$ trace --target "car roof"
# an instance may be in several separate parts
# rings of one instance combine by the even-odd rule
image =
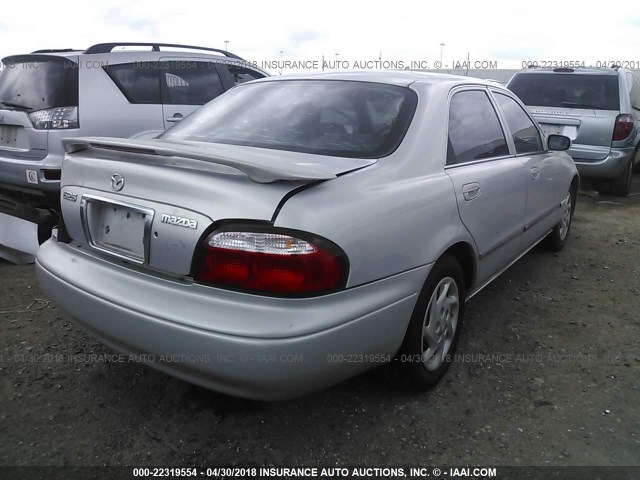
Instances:
[[[408,86],[416,83],[425,84],[464,84],[485,85],[505,89],[505,87],[493,81],[470,77],[446,74],[405,70],[396,70],[374,71],[369,70],[365,71],[323,72],[310,73],[290,74],[269,77],[257,80],[250,83],[262,82],[296,80],[332,80],[357,81],[388,84],[402,86]]]
[[[52,50],[38,50],[30,53],[22,54],[10,55],[1,59],[5,63],[9,63],[17,59],[21,61],[27,61],[31,57],[45,57],[49,56],[67,58],[75,62],[81,59],[90,59],[98,55],[102,58],[105,56],[113,56],[114,60],[131,61],[155,61],[174,57],[182,59],[187,58],[199,58],[222,63],[242,66],[250,68],[268,75],[268,72],[238,57],[236,58],[227,56],[222,53],[210,52],[195,49],[173,50],[164,50],[156,51],[139,49],[115,50],[98,54],[90,53],[86,53],[86,50],[74,49],[62,49]]]
[[[233,53],[227,50],[209,47],[182,44],[178,44],[155,42],[111,42],[109,43],[99,43],[91,46],[84,50],[71,48],[53,49],[41,49],[28,53],[9,56],[7,59],[14,57],[24,57],[30,55],[49,55],[53,56],[73,58],[84,55],[109,55],[113,54],[119,56],[127,55],[140,56],[146,56],[152,58],[167,56],[190,56],[210,58],[223,58],[240,62],[247,63],[244,59]]]
[[[566,68],[539,68],[538,67],[521,70],[514,75],[531,74],[566,74],[568,73],[573,74],[596,75],[610,75],[614,76],[624,69],[604,68],[588,67]]]

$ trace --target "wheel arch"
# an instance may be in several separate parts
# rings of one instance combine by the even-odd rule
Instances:
[[[463,272],[465,280],[465,291],[470,292],[475,281],[477,270],[477,265],[475,251],[472,245],[465,241],[461,241],[452,245],[445,250],[441,256],[447,254],[453,257],[459,264]]]

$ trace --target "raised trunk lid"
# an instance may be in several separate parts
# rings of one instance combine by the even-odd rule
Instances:
[[[310,183],[333,178],[340,174],[372,164],[375,160],[346,159],[226,145],[208,145],[204,147],[156,141],[137,141],[92,138],[65,140],[68,153],[65,158],[61,184],[61,208],[67,230],[73,241],[122,259],[174,275],[185,276],[190,273],[193,255],[202,237],[215,221],[234,220],[271,221],[280,203],[294,190]]]

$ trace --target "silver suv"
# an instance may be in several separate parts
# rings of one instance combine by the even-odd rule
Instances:
[[[40,50],[32,53],[4,58],[0,78],[0,247],[24,247],[26,243],[20,232],[33,232],[33,222],[39,225],[40,241],[48,238],[59,203],[59,189],[63,156],[62,138],[92,135],[141,138],[153,138],[201,106],[237,84],[266,76],[267,72],[254,68],[238,56],[223,50],[185,45],[149,43],[102,43],[83,50]]]
[[[528,108],[546,134],[561,134],[571,138],[572,145],[569,151],[581,175],[593,179],[595,188],[602,193],[624,196],[629,193],[634,166],[640,162],[639,144],[640,138],[640,82],[631,71],[615,67],[611,69],[577,68],[558,68],[554,69],[532,68],[517,73],[508,83],[508,88],[516,94]]]

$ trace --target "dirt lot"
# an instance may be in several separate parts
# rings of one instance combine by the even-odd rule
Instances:
[[[548,465],[640,465],[640,193],[623,199],[581,196],[569,245],[557,255],[535,249],[469,303],[456,361],[443,382],[428,394],[412,395],[394,392],[373,372],[297,401],[267,404],[235,399],[186,384],[135,363],[111,363],[98,356],[113,353],[84,333],[40,293],[33,267],[0,263],[0,432],[0,465],[282,464],[293,465],[421,464]],[[635,177],[635,192],[640,192],[640,177]]]

